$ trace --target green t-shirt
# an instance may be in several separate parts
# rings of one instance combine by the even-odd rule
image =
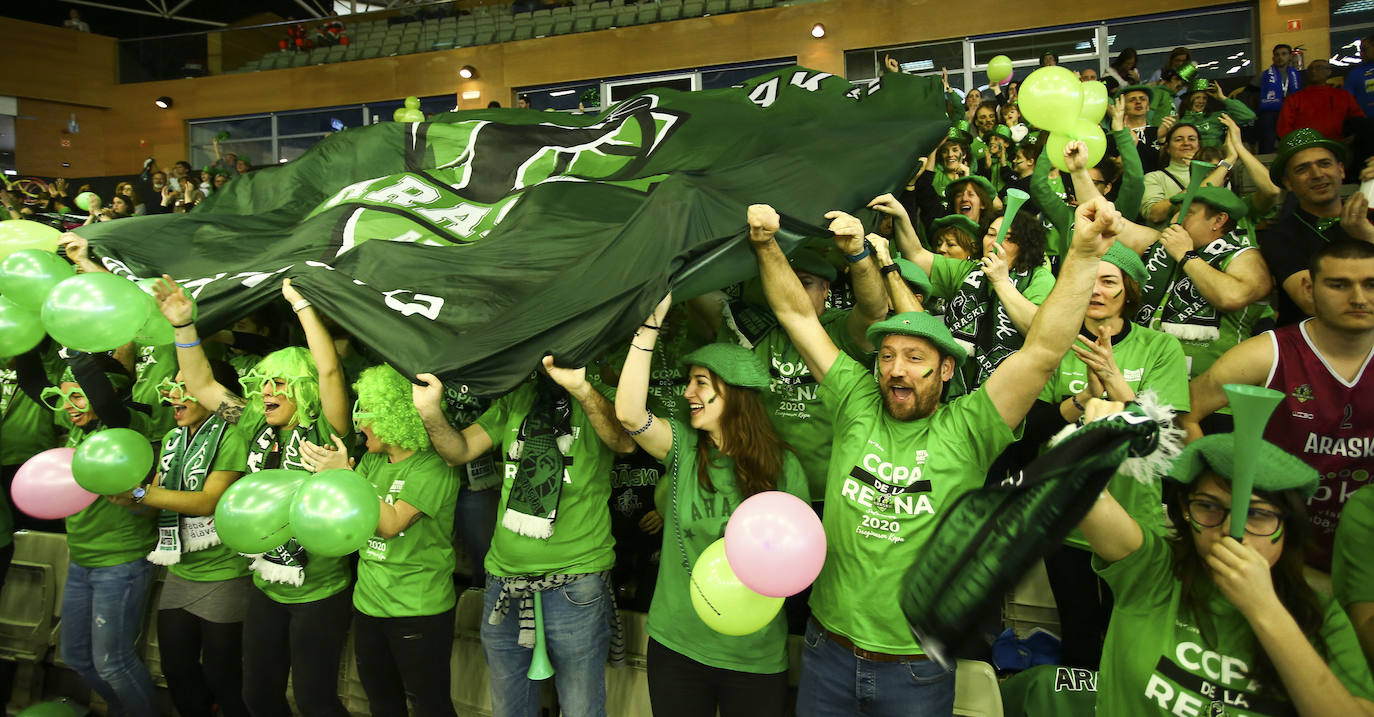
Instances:
[[[151,410],[151,417],[146,434],[151,442],[159,442],[167,432],[176,427],[171,407],[163,403],[158,387],[163,380],[173,378],[178,370],[175,347],[171,345],[159,346],[136,344],[139,352],[135,367],[136,379],[132,387],[131,396],[134,401],[148,405]]]
[[[228,580],[248,575],[249,562],[236,551],[221,542],[215,546],[192,552],[183,551],[179,562],[168,567],[170,573],[187,580],[197,582],[208,582]],[[206,476],[218,471],[245,472],[249,437],[235,425],[227,425],[221,437],[213,460]],[[163,442],[162,450],[165,455],[172,434],[170,430]]]
[[[1000,685],[1003,704],[1003,714],[1007,717],[1095,717],[1097,671],[1049,664],[1035,666],[1013,675]]]
[[[1162,715],[1220,714],[1240,716],[1292,714],[1293,708],[1286,698],[1257,693],[1259,687],[1246,675],[1258,649],[1252,630],[1242,614],[1203,577],[1197,588],[1210,594],[1200,602],[1207,615],[1206,630],[1200,630],[1196,617],[1181,609],[1181,582],[1174,576],[1172,552],[1164,537],[1145,530],[1142,546],[1122,560],[1107,564],[1095,557],[1092,565],[1110,585],[1115,602],[1103,652],[1098,684],[1097,714],[1118,717],[1154,717]],[[1325,617],[1317,644],[1331,670],[1356,698],[1374,698],[1374,682],[1349,620],[1333,600],[1324,597]],[[1274,685],[1275,691],[1283,693],[1283,685]]]
[[[152,549],[156,541],[155,525],[157,510],[141,506],[133,510],[116,505],[103,497],[97,497],[86,509],[64,519],[71,561],[87,568],[109,567],[141,559]],[[130,428],[146,435],[149,417],[140,412],[130,410]],[[71,447],[76,447],[95,432],[73,428],[66,444]]]
[[[1113,346],[1114,359],[1126,382],[1138,394],[1154,390],[1160,403],[1171,406],[1177,413],[1187,412],[1190,406],[1187,369],[1184,355],[1178,339],[1168,334],[1126,322],[1124,335]],[[1156,480],[1146,484],[1126,475],[1116,474],[1109,484],[1110,494],[1144,527],[1161,532],[1165,529],[1161,484]],[[1087,386],[1087,366],[1071,351],[1061,361],[1060,365],[1039,396],[1040,400],[1057,406]],[[1085,549],[1090,547],[1076,526],[1066,539],[1067,543]]]
[[[456,594],[452,579],[455,557],[449,534],[453,521],[459,486],[457,474],[432,449],[419,452],[397,463],[391,463],[385,454],[366,454],[355,469],[372,484],[382,501],[392,505],[401,500],[418,509],[424,516],[392,538],[371,537],[360,555],[353,597],[354,607],[365,615],[384,618],[427,616],[442,613],[456,605]]]
[[[608,502],[610,494],[610,468],[614,453],[600,440],[579,402],[572,401],[571,429],[573,441],[567,457],[567,478],[561,488],[553,535],[547,539],[530,538],[506,528],[498,522],[485,563],[488,573],[503,577],[594,573],[609,569],[614,563],[614,540],[611,530]],[[477,422],[496,446],[502,446],[500,466],[502,478],[500,510],[504,512],[519,462],[510,458],[509,447],[518,440],[520,426],[535,398],[535,383],[528,381],[495,403]],[[614,390],[598,388],[604,395]]]
[[[703,550],[723,536],[728,520],[743,499],[736,480],[733,459],[712,449],[712,463],[707,469],[714,491],[703,490],[697,477],[697,431],[684,424],[673,421],[673,447],[663,464],[677,467],[677,473],[663,481],[676,488],[676,498],[665,512],[660,565],[647,625],[650,636],[668,648],[698,662],[716,668],[759,674],[783,673],[788,669],[786,617],[780,612],[764,629],[746,636],[728,636],[711,629],[700,619],[691,603],[689,577],[678,542],[679,510],[686,514],[679,527],[687,565],[693,566]],[[807,479],[795,454],[784,450],[782,470],[776,488],[809,502]]]
[[[771,377],[769,389],[761,394],[778,434],[795,450],[807,477],[810,495],[819,502],[825,494],[825,482],[831,451],[832,424],[828,413],[820,408],[818,386],[800,353],[782,327],[775,327],[755,344],[754,353],[768,368]],[[871,352],[864,352],[848,330],[849,310],[829,308],[818,317],[826,333],[842,352],[859,361],[871,361]]]
[[[1366,487],[1354,492],[1341,509],[1340,520],[1335,534],[1331,574],[1334,594],[1339,604],[1345,607],[1357,602],[1374,602],[1374,561],[1370,560],[1371,551],[1374,547],[1374,491]]]
[[[36,454],[56,446],[58,435],[52,410],[32,400],[18,387],[16,371],[12,369],[0,369],[0,465],[20,465]]]
[[[956,259],[937,254],[933,256],[930,276],[932,288],[931,295],[948,301],[952,299],[959,288],[974,271],[982,268],[977,261]],[[1046,266],[1036,266],[1032,272],[1029,284],[1023,294],[1026,299],[1037,305],[1042,304],[1053,288],[1056,279]],[[981,282],[985,285],[987,294],[995,300],[996,296],[989,281],[983,278]]]
[[[821,384],[822,408],[833,417],[834,438],[823,521],[827,540],[827,558],[813,589],[810,604],[814,615],[826,628],[846,636],[863,649],[890,654],[914,654],[920,650],[899,607],[900,584],[909,566],[924,555],[922,551],[945,507],[963,493],[983,485],[988,467],[1014,438],[984,388],[938,408],[932,416],[911,422],[893,419],[885,412],[876,380],[863,366],[841,353]]]

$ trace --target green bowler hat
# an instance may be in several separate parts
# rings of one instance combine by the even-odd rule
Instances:
[[[958,191],[956,188],[960,185],[967,182],[972,182],[983,188],[989,197],[997,197],[997,192],[989,180],[977,174],[971,174],[968,176],[962,177],[951,182],[946,186],[945,195],[947,199],[952,198]]]
[[[1270,167],[1270,178],[1281,187],[1286,165],[1293,155],[1303,150],[1316,147],[1326,148],[1336,156],[1337,160],[1346,165],[1350,164],[1352,160],[1350,149],[1343,143],[1328,139],[1313,128],[1299,128],[1284,136],[1279,143],[1276,156]]]
[[[961,214],[953,214],[938,218],[932,221],[932,235],[947,226],[952,226],[957,229],[966,233],[977,242],[981,235],[978,224],[968,217]]]
[[[1152,101],[1154,94],[1154,90],[1151,86],[1143,84],[1134,84],[1125,86],[1117,89],[1113,96],[1124,96],[1132,92],[1144,92]]]
[[[1241,199],[1231,191],[1223,187],[1206,186],[1198,188],[1192,201],[1202,203],[1229,214],[1233,220],[1238,221],[1248,215],[1249,209]],[[1186,194],[1181,192],[1170,197],[1171,204],[1180,204]]]
[[[769,387],[770,378],[766,369],[757,357],[750,351],[736,344],[726,343],[713,343],[705,345],[681,358],[680,363],[685,366],[704,366],[726,383],[735,386],[757,389]]]
[[[1254,489],[1272,492],[1295,490],[1306,500],[1312,497],[1318,487],[1319,475],[1315,469],[1272,443],[1260,440],[1255,462]],[[1234,436],[1228,433],[1208,435],[1189,444],[1176,460],[1167,474],[1169,478],[1185,485],[1192,484],[1203,471],[1208,469],[1228,479],[1233,479],[1234,465]]]
[[[942,320],[926,312],[904,312],[871,324],[866,331],[866,338],[874,347],[880,347],[884,337],[891,334],[900,334],[923,338],[933,343],[941,352],[952,357],[958,365],[962,365],[967,357],[966,351],[954,339]]]
[[[1130,277],[1139,285],[1143,285],[1148,277],[1148,272],[1140,256],[1119,242],[1115,242],[1101,259],[1118,267],[1125,275]]]

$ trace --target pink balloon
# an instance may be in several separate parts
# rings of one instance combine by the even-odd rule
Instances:
[[[786,597],[802,591],[816,579],[825,560],[826,540],[821,522],[809,504],[792,495],[779,491],[767,491],[753,496],[741,503],[728,521],[724,537],[726,556],[731,568],[742,583],[753,591],[769,597]]]
[[[1014,69],[1008,76],[998,83],[1001,86],[1005,86],[1012,82],[1014,77]]]
[[[77,484],[72,473],[72,464],[75,448],[62,447],[47,450],[35,455],[23,464],[16,473],[12,483],[12,498],[14,505],[27,514],[36,518],[47,519],[65,518],[80,511],[92,503],[98,497],[93,493],[86,491]]]

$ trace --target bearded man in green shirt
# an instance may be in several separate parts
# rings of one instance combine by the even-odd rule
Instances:
[[[800,716],[862,713],[878,715],[951,714],[954,694],[954,673],[926,657],[899,609],[900,578],[932,534],[941,511],[961,493],[982,485],[988,466],[1006,446],[1079,331],[1097,273],[1097,264],[1125,222],[1108,201],[1098,198],[1078,206],[1075,234],[1055,288],[1039,311],[1021,350],[1006,359],[978,390],[951,403],[941,404],[944,387],[966,355],[939,320],[923,312],[906,312],[870,326],[867,337],[878,349],[877,365],[871,373],[839,350],[823,328],[774,237],[780,218],[770,206],[750,206],[749,227],[769,303],[821,386],[822,407],[834,421],[834,437],[826,487],[825,527],[829,554],[809,600],[814,616],[807,629],[798,710]],[[851,255],[862,251],[861,237],[852,237]]]

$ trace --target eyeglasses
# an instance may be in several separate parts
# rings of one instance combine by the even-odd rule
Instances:
[[[188,393],[185,383],[172,380],[173,379],[164,379],[157,387],[158,392],[162,395],[165,400],[177,400],[185,402],[199,403],[197,399]]]
[[[88,402],[83,406],[77,406],[75,402],[71,400],[71,396],[80,396],[84,403],[85,393],[78,387],[63,389],[59,387],[51,386],[41,390],[40,399],[45,406],[55,411],[62,410],[64,406],[69,404],[82,413],[90,412],[91,408]]]
[[[1203,498],[1194,498],[1187,502],[1187,518],[1201,527],[1217,527],[1226,522],[1231,512],[1231,508],[1217,504],[1214,500]],[[1264,509],[1252,507],[1248,509],[1245,527],[1245,532],[1258,537],[1266,537],[1274,535],[1280,528],[1286,516],[1281,513]]]
[[[376,414],[372,412],[360,411],[360,400],[355,400],[352,409],[352,418],[353,426],[356,430],[360,431],[364,425],[375,421]]]

